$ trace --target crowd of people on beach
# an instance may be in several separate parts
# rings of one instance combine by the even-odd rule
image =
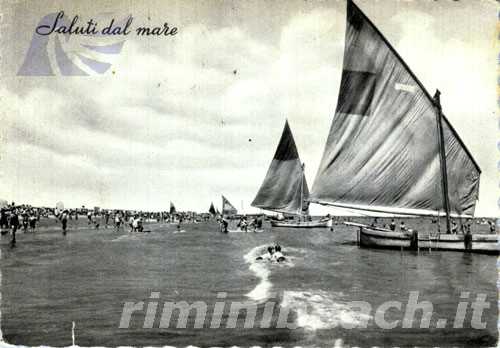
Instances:
[[[30,205],[12,203],[3,205],[0,209],[0,227],[1,235],[11,234],[11,239],[10,243],[13,248],[16,244],[16,233],[20,230],[27,232],[35,233],[37,226],[42,219],[50,219],[58,221],[61,225],[62,234],[65,236],[68,230],[68,224],[70,220],[78,220],[86,217],[88,226],[95,229],[101,228],[99,227],[121,229],[128,225],[130,232],[144,232],[144,222],[150,222],[173,223],[177,224],[179,229],[181,223],[189,223],[206,221],[210,218],[210,214],[198,214],[194,212],[156,212],[102,209],[88,209],[84,207],[75,209],[65,209],[61,207],[52,208],[48,207],[34,207]]]
[[[21,227],[24,233],[29,231],[33,233],[35,232],[37,222],[40,221],[41,215],[38,209],[23,205],[21,206],[17,206],[13,203],[9,208],[5,207],[0,209],[0,227],[1,235],[6,235],[10,230],[12,236],[11,245],[15,247],[16,241],[16,233]]]
[[[179,231],[182,223],[197,223],[214,219],[218,222],[221,232],[228,233],[229,221],[236,221],[236,230],[243,232],[254,232],[261,231],[265,217],[263,214],[248,216],[244,215],[230,217],[219,214],[168,211],[158,212],[153,212],[109,209],[88,209],[84,206],[76,209],[65,209],[60,206],[55,208],[41,207],[34,207],[25,204],[17,205],[13,203],[4,205],[0,209],[0,230],[2,235],[11,234],[11,245],[16,246],[16,232],[22,229],[24,233],[30,232],[34,234],[41,219],[55,219],[60,222],[63,236],[67,234],[69,220],[81,220],[82,216],[87,218],[87,225],[97,230],[101,226],[118,230],[128,227],[130,232],[145,232],[144,224],[150,222],[170,223],[176,224]],[[471,235],[474,223],[489,226],[490,233],[496,233],[496,220],[479,219],[473,220],[469,218],[465,219],[452,219],[450,233],[457,234]],[[381,218],[385,223],[379,222],[379,218],[374,217],[370,227],[397,231],[396,219],[392,218],[390,222]],[[410,228],[400,219],[398,231],[411,233],[415,230]],[[433,218],[431,222],[437,225],[437,233],[441,232],[441,224],[437,218]],[[335,224],[341,223],[340,217],[333,218]],[[349,222],[352,218],[345,218]]]
[[[249,218],[245,215],[238,217],[236,227],[239,231],[246,232],[254,232],[258,231],[262,229],[263,221],[263,216],[259,215]],[[221,215],[218,215],[216,218],[219,223],[221,232],[225,233],[229,232],[228,228],[229,224],[228,218]]]

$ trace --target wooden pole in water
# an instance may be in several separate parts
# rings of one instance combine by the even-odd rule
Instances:
[[[442,114],[442,110],[440,102],[440,91],[436,90],[434,97],[434,102],[437,113],[437,122],[439,142],[440,162],[442,183],[442,187],[443,203],[446,214],[446,233],[451,233],[450,218],[450,207],[448,191],[448,181],[447,174],[446,155],[445,150],[444,135],[442,121],[443,117]]]

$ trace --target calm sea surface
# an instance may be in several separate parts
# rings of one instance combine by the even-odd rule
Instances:
[[[266,224],[265,233],[220,233],[216,223],[184,224],[182,233],[176,233],[176,225],[152,224],[146,227],[151,233],[136,234],[108,229],[91,230],[79,219],[79,226],[71,220],[69,234],[63,238],[58,227],[46,227],[34,234],[18,233],[18,246],[11,250],[8,245],[9,235],[1,238],[1,327],[4,338],[9,343],[36,346],[42,345],[67,346],[72,344],[71,323],[75,321],[75,343],[80,346],[188,346],[328,346],[340,343],[349,346],[495,346],[497,341],[497,257],[450,252],[424,251],[419,253],[360,249],[355,244],[355,228],[338,225],[333,232],[325,229],[309,230],[271,230]],[[158,328],[164,302],[206,302],[208,314],[202,328],[194,328],[195,311],[188,317],[187,328],[176,328],[174,313],[172,326]],[[472,309],[467,309],[463,329],[452,328],[458,303],[463,300],[471,303],[479,295],[485,295],[491,307],[483,312],[482,321],[487,324],[485,330],[471,327]],[[420,328],[420,314],[416,316],[413,328],[402,328],[405,306],[412,291],[418,291],[418,300],[432,302],[433,310],[430,328]],[[226,328],[230,303],[249,301],[257,307],[255,326],[245,329],[243,314],[235,328]],[[393,308],[384,315],[387,321],[399,321],[397,328],[386,330],[378,327],[374,319],[376,308],[388,301],[401,301],[403,310]],[[289,260],[283,264],[254,261],[267,247],[278,241]],[[126,302],[145,302],[144,310],[135,312],[128,328],[119,328],[123,307]],[[216,301],[225,301],[220,329],[209,329]],[[270,328],[260,328],[265,305],[271,302],[276,303]],[[144,328],[145,308],[154,302],[159,302],[152,328]],[[275,328],[279,311],[287,309],[288,320],[297,329]],[[366,301],[374,309],[369,314],[361,313],[350,305],[350,301]],[[437,319],[446,320],[445,328],[436,328]],[[426,222],[414,220],[409,224],[418,224],[420,230]],[[460,299],[461,292],[469,292],[468,299]],[[158,293],[158,299],[150,299],[153,292]],[[358,326],[363,322],[367,323],[366,329]]]

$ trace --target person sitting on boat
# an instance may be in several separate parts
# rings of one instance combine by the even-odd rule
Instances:
[[[391,231],[395,231],[396,227],[396,224],[394,219],[392,219],[390,224],[389,227]]]
[[[400,225],[400,228],[401,232],[406,232],[407,230],[407,228],[403,220]]]
[[[491,221],[488,221],[490,229],[490,233],[494,234],[496,233],[496,229],[495,222]]]
[[[452,221],[452,225],[451,230],[452,234],[457,234],[458,232],[458,226],[456,222],[457,221]]]

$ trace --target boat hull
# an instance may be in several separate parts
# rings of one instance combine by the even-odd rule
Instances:
[[[329,221],[317,221],[295,222],[275,221],[271,221],[271,225],[272,227],[293,228],[321,228],[330,227]]]
[[[360,247],[370,248],[403,249],[424,249],[470,252],[490,254],[499,254],[498,236],[493,234],[489,235],[485,234],[473,234],[471,248],[466,250],[464,240],[464,235],[448,234],[442,234],[437,236],[425,237],[421,234],[418,237],[418,243],[411,243],[411,234],[401,232],[385,231],[369,228],[371,227],[360,227],[359,234],[359,243]]]

